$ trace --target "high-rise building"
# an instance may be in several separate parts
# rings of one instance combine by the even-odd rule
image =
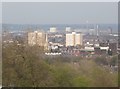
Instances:
[[[46,34],[43,32],[37,31],[33,31],[35,32],[28,32],[28,44],[31,46],[36,45],[40,46],[47,47],[47,34]]]
[[[83,38],[81,33],[71,32],[73,33],[67,33],[66,36],[66,46],[73,46],[82,45]]]

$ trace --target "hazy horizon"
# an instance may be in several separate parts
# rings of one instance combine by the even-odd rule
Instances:
[[[41,2],[35,3],[37,2],[32,3],[28,2],[3,2],[2,9],[2,19],[3,23],[8,24],[87,24],[117,24],[118,22],[118,10],[117,2],[71,2],[50,2]]]

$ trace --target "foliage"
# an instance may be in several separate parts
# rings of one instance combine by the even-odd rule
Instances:
[[[3,45],[3,50],[2,54],[3,58],[3,74],[2,72],[3,78],[3,86],[7,86],[24,87],[68,87],[88,87],[92,86],[93,87],[98,86],[96,87],[103,86],[117,86],[117,74],[116,72],[111,74],[109,71],[110,70],[106,70],[100,66],[96,64],[93,60],[88,60],[79,58],[69,58],[71,59],[67,58],[59,56],[60,57],[46,57],[41,55],[45,52],[43,52],[43,48],[42,47],[32,46],[33,47],[27,46],[22,46],[24,45],[19,46],[14,43],[13,44],[5,45]],[[99,60],[99,62],[97,58],[97,63],[102,63],[100,60],[103,60],[99,58]]]

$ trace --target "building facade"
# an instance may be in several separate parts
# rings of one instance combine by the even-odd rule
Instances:
[[[40,46],[47,47],[47,42],[48,44],[47,39],[47,34],[43,33],[45,32],[33,31],[35,32],[28,32],[28,44],[31,46],[36,45]]]
[[[73,46],[82,45],[83,39],[82,34],[80,33],[73,32],[71,33],[67,33],[66,36],[66,46]]]
[[[51,27],[50,30],[51,33],[53,33],[57,32],[57,29],[55,27]]]

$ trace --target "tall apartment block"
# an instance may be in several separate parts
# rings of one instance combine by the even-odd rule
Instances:
[[[69,46],[73,46],[82,45],[83,40],[82,33],[79,33],[74,32],[70,33],[67,33],[66,36],[66,47]]]
[[[31,46],[35,45],[42,46],[46,48],[47,48],[48,43],[47,38],[47,34],[46,34],[43,32],[37,31],[33,31],[35,32],[28,32],[28,44]]]

